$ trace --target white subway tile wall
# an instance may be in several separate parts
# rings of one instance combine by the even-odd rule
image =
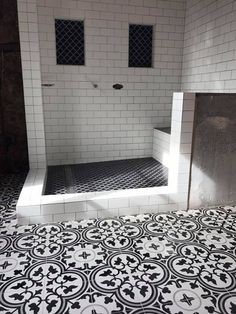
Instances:
[[[183,91],[236,92],[236,7],[235,0],[205,0],[188,0],[185,12],[185,0],[179,0],[122,0],[90,0],[84,1],[76,0],[17,0],[19,20],[26,114],[30,168],[42,168],[46,166],[45,135],[48,164],[59,164],[151,156],[152,149],[152,127],[168,126],[170,122],[172,92],[180,90],[181,81]],[[86,66],[64,66],[56,65],[55,37],[54,18],[85,20]],[[154,67],[149,69],[128,68],[128,23],[140,23],[154,25]],[[118,91],[112,89],[112,83],[123,83],[124,89]],[[43,88],[43,109],[42,104],[41,74],[43,82],[56,85]],[[185,31],[184,45],[183,40],[184,27]],[[94,88],[94,84],[98,84],[98,88]]]
[[[187,0],[186,5],[185,37],[184,44],[182,81],[182,90],[187,91],[224,92],[236,92],[236,0],[208,0],[204,1],[200,0]]]
[[[187,209],[187,198],[190,168],[192,138],[195,98],[195,93],[174,93],[172,117],[171,113],[173,92],[181,89],[186,91],[229,92],[236,92],[236,0],[186,0],[187,8],[185,12],[185,0],[85,0],[18,0],[18,6],[28,142],[30,162],[30,168],[46,168],[46,154],[48,164],[61,164],[152,156],[153,127],[171,126],[172,130],[170,144],[169,192],[157,195],[133,195],[127,190],[127,197],[109,198],[103,197],[98,200],[76,200],[77,196],[69,196],[70,202],[64,196],[61,201],[59,196],[41,197],[45,172],[30,172],[18,203],[18,216],[20,223],[57,221],[67,219],[79,219],[112,216],[131,213],[152,212],[181,209]],[[85,66],[70,66],[56,65],[55,35],[54,18],[85,20]],[[129,23],[154,25],[154,68],[128,68],[128,29]],[[119,91],[112,88],[113,83],[122,83],[125,87]],[[42,83],[53,86],[40,88]],[[183,42],[185,24],[185,38]]]
[[[157,129],[154,129],[153,132],[153,148],[152,157],[157,160],[161,163],[167,167],[169,167],[169,162],[170,156],[169,158],[170,148],[170,134]]]
[[[195,100],[195,94],[191,93],[174,93],[173,98],[173,109],[171,126],[172,130],[170,138],[170,150],[169,187],[150,188],[133,190],[95,192],[82,194],[78,194],[52,195],[48,196],[42,195],[42,192],[45,179],[45,170],[31,170],[27,178],[19,199],[17,206],[17,215],[19,224],[52,221],[57,222],[62,220],[85,219],[101,217],[114,217],[120,215],[129,215],[148,212],[163,212],[171,210],[186,210],[187,208],[191,152],[193,123]]]
[[[22,68],[24,91],[25,107],[27,130],[28,147],[30,168],[46,168],[45,136],[42,97],[41,78],[39,46],[38,27],[37,9],[35,0],[18,0],[18,16],[20,37]]]
[[[85,162],[144,157],[152,155],[152,146],[153,128],[159,126],[169,126],[171,119],[171,105],[173,91],[180,91],[182,54],[184,27],[185,1],[135,0],[120,1],[114,0],[90,0],[84,1],[64,0],[37,0],[37,5],[42,78],[43,83],[56,85],[49,87],[43,87],[43,99],[45,122],[46,148],[48,164],[69,164]],[[55,35],[55,18],[84,20],[85,30],[85,66],[65,66],[56,64]],[[153,68],[128,68],[128,47],[129,23],[147,24],[154,25],[153,49],[154,49]],[[115,90],[111,87],[115,83],[121,83],[125,87],[121,90]],[[99,85],[95,89],[94,84]]]

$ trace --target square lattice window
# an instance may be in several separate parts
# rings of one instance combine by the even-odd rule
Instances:
[[[85,65],[84,40],[84,21],[79,21],[67,20],[55,19],[56,41],[56,46],[57,64],[70,65]]]
[[[129,67],[152,67],[152,48],[153,26],[149,25],[143,25],[131,24],[133,25],[129,25]]]

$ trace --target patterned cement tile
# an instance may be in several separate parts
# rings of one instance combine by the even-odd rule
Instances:
[[[15,218],[15,204],[25,178],[24,174],[15,177],[11,175],[0,182],[1,207],[0,241],[0,313],[67,314],[165,314],[202,314],[209,313],[236,314],[236,206],[231,206],[203,209],[194,211],[126,216],[114,219],[101,219],[26,226],[17,226]]]

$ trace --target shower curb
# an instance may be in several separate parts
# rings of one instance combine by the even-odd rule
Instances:
[[[196,93],[187,93],[179,92],[173,94],[170,145],[168,162],[169,166],[168,177],[168,186],[147,188],[97,192],[65,194],[53,195],[43,195],[44,188],[46,181],[46,169],[32,169],[29,173],[17,204],[17,218],[19,224],[39,223],[98,218],[115,217],[125,215],[131,215],[150,212],[162,212],[176,210],[187,210],[188,206],[188,199],[192,144],[192,138],[194,118]]]

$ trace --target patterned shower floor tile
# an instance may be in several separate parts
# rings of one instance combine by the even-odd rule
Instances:
[[[44,194],[48,195],[53,194],[80,193],[87,192],[131,189],[151,187],[166,186],[168,183],[168,169],[153,158],[141,158],[135,159],[100,162],[61,166],[50,166],[48,167],[46,188]]]
[[[172,314],[236,314],[236,206],[228,206],[202,209],[186,212],[181,211],[167,213],[126,216],[114,219],[100,219],[25,226],[17,226],[15,218],[15,205],[26,175],[22,175],[5,177],[0,183],[1,207],[0,238],[0,313],[23,314],[27,313],[40,314]]]

